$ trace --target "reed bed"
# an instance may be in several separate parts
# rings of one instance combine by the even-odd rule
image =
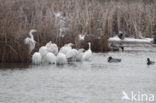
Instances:
[[[35,51],[38,51],[39,47],[46,44],[50,40],[55,43],[60,47],[66,43],[70,42],[74,43],[76,48],[80,48],[83,47],[87,49],[87,42],[90,41],[93,47],[92,46],[93,51],[102,52],[110,50],[107,40],[110,36],[117,34],[120,30],[126,33],[127,36],[133,36],[137,38],[148,37],[152,37],[155,32],[156,28],[156,0],[149,0],[148,2],[145,0],[131,0],[133,1],[125,0],[117,0],[119,1],[114,0],[108,1],[110,0],[0,0],[0,63],[27,63],[31,62],[31,54],[29,54],[28,47],[24,44],[24,40],[28,35],[29,30],[33,28],[39,31],[33,36],[37,42],[35,50],[32,53]],[[69,22],[67,28],[66,36],[63,38],[58,38],[59,30],[60,25],[59,22],[54,15],[54,12],[62,11],[65,15],[65,16],[69,18]],[[83,42],[78,39],[79,34],[87,35]]]

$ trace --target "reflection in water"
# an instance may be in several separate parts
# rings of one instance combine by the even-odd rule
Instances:
[[[60,103],[74,103],[72,102],[79,103],[120,103],[125,102],[121,100],[123,90],[127,92],[133,91],[137,92],[140,91],[143,93],[152,93],[156,95],[156,77],[155,79],[156,71],[156,64],[148,67],[146,64],[146,58],[148,57],[155,61],[156,61],[156,48],[148,47],[145,48],[141,47],[132,47],[126,48],[125,52],[119,52],[99,53],[95,53],[93,57],[91,62],[86,62],[69,64],[64,66],[47,65],[37,66],[31,66],[27,69],[0,70],[0,103]],[[110,56],[123,59],[121,63],[107,63],[107,58]],[[126,101],[128,103],[132,103],[130,102]]]

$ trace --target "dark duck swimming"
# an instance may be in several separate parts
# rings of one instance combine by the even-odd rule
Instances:
[[[150,60],[150,58],[147,58],[147,65],[151,65],[155,64],[155,62]]]
[[[111,56],[109,57],[107,58],[109,59],[107,59],[109,63],[117,63],[121,62],[121,59],[116,58],[112,58]]]

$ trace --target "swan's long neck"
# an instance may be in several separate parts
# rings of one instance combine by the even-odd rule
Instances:
[[[29,34],[32,40],[33,38],[34,40],[34,37],[32,33],[33,33],[32,30]]]
[[[91,50],[91,43],[89,43],[89,50]]]

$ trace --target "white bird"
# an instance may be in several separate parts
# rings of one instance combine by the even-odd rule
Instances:
[[[78,51],[76,49],[72,49],[70,50],[66,53],[66,57],[68,61],[76,61],[76,56],[78,53]]]
[[[55,64],[56,62],[56,57],[53,53],[49,52],[48,52],[45,57],[46,61],[46,63],[51,64]]]
[[[41,46],[43,47],[40,47],[39,52],[43,57],[46,56],[46,55],[48,52],[47,48],[45,46]]]
[[[124,91],[122,91],[123,96],[122,97],[121,99],[124,100],[130,100],[130,99],[126,92]]]
[[[59,52],[56,58],[56,64],[58,65],[62,65],[67,63],[67,59],[65,55],[66,54],[60,53]]]
[[[54,12],[55,17],[57,18],[61,18],[63,14],[62,12],[58,12],[56,13]]]
[[[42,58],[42,63],[45,63],[46,61],[45,55],[46,56],[48,52],[48,51],[46,47],[45,46],[41,46],[43,47],[40,47],[39,52],[41,54]]]
[[[42,56],[41,55],[39,52],[35,52],[32,56],[32,63],[36,65],[40,64],[42,60]]]
[[[29,45],[29,51],[31,54],[32,51],[35,47],[36,41],[34,39],[33,33],[38,31],[34,30],[36,29],[31,29],[29,33],[29,36],[31,37],[27,37],[24,41],[25,41],[25,44]]]
[[[89,49],[88,50],[84,52],[83,56],[83,60],[87,61],[91,60],[92,55],[91,44],[89,41],[88,46],[89,44]]]
[[[84,40],[85,39],[85,35],[81,34],[79,34],[79,40]]]
[[[53,54],[57,55],[58,51],[58,49],[57,45],[53,43],[51,41],[47,43],[46,46],[46,47],[48,51],[53,53]]]
[[[66,55],[68,51],[69,52],[72,48],[73,43],[72,45],[72,43],[67,43],[69,44],[65,44],[60,50],[59,53],[62,53]]]
[[[83,55],[83,53],[84,49],[79,49],[77,54],[76,57],[76,61],[78,62],[82,61]]]

